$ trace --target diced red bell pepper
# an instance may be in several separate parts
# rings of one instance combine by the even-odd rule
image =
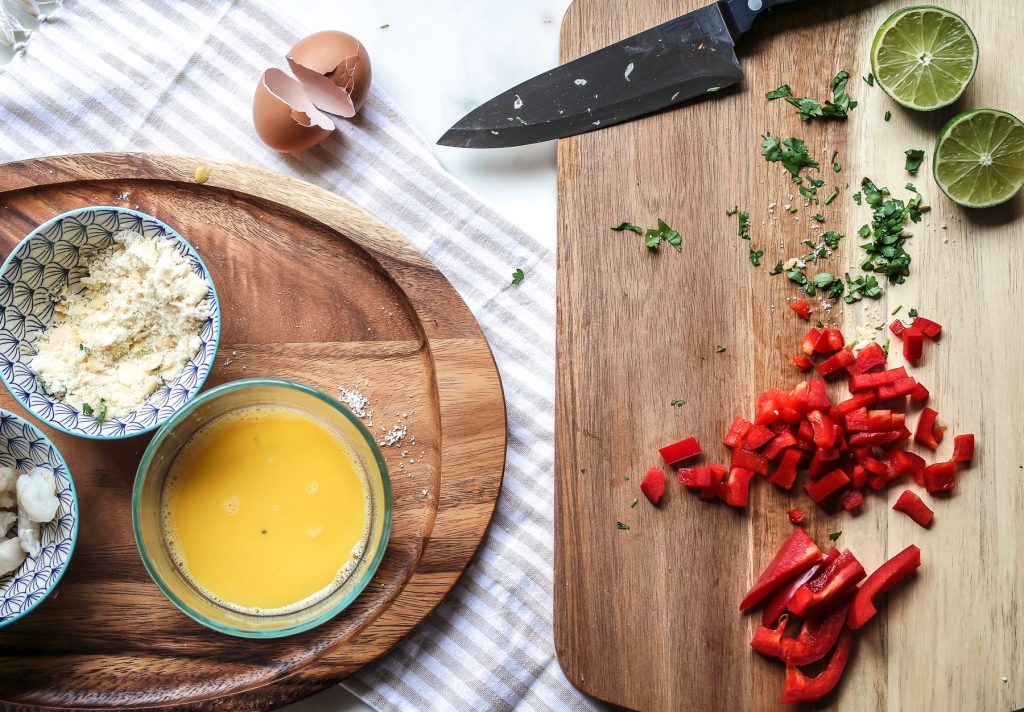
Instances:
[[[860,432],[851,434],[849,440],[850,446],[866,446],[883,445],[892,443],[899,439],[900,435],[899,431],[883,431],[881,432]]]
[[[924,335],[922,331],[916,327],[912,326],[905,329],[902,335],[903,343],[903,353],[904,357],[907,361],[914,362],[918,361],[922,356],[923,350]]]
[[[834,446],[835,442],[835,434],[834,425],[830,417],[820,410],[811,410],[806,417],[813,430],[813,439],[816,446],[820,448],[830,448]]]
[[[863,466],[858,464],[852,468],[851,481],[851,487],[858,490],[864,488],[868,482],[868,472]]]
[[[828,398],[827,393],[827,385],[823,379],[811,379],[806,382],[806,394],[807,410],[819,410],[826,411],[831,408],[831,403]]]
[[[851,348],[845,347],[819,364],[816,368],[820,375],[825,376],[844,368],[848,367],[856,361],[856,357]]]
[[[776,422],[780,419],[780,410],[776,401],[768,401],[763,404],[754,420],[754,428],[769,425]],[[753,428],[746,436],[750,437]]]
[[[794,365],[802,371],[809,371],[813,365],[811,359],[804,355],[795,355],[791,360]]]
[[[681,461],[698,455],[702,452],[696,438],[690,437],[675,443],[660,448],[659,452],[664,461],[669,465],[673,465]]]
[[[897,337],[902,338],[904,332],[907,327],[900,319],[895,319],[889,326],[891,332]]]
[[[917,383],[910,395],[911,401],[920,402],[927,400],[930,394],[927,388],[922,383]]]
[[[852,512],[860,508],[863,504],[865,500],[863,493],[860,489],[853,489],[845,494],[842,500],[842,506],[845,511]]]
[[[734,468],[739,467],[745,469],[751,470],[762,476],[767,476],[769,468],[769,461],[767,457],[755,452],[740,448],[738,448],[733,451],[730,464],[730,468]]]
[[[929,493],[946,492],[955,488],[955,462],[950,461],[948,462],[940,462],[929,465],[924,469],[923,476],[924,486]]]
[[[913,453],[899,449],[890,450],[886,476],[886,482],[890,482],[908,474],[912,476],[916,482],[921,483],[925,466],[924,459]]]
[[[892,427],[892,411],[888,409],[878,409],[870,411],[866,411],[866,426],[863,430],[870,431],[886,431],[896,429]]]
[[[796,439],[792,433],[787,430],[778,434],[768,443],[763,452],[764,455],[773,461],[784,450],[797,444]]]
[[[886,592],[920,566],[920,551],[917,546],[912,544],[876,569],[863,583],[855,595],[848,619],[848,627],[853,630],[859,629],[877,613],[874,600],[877,595]]]
[[[828,341],[828,346],[830,351],[837,351],[843,348],[844,342],[842,333],[839,329],[833,328],[827,328],[823,333],[827,335]]]
[[[712,477],[710,469],[706,467],[698,467],[694,468],[682,468],[678,470],[678,475],[679,483],[683,486],[698,489],[709,487],[712,485]]]
[[[817,343],[821,333],[818,329],[811,328],[804,337],[801,343],[801,349],[805,355],[810,356],[815,352],[814,348]]]
[[[795,525],[801,524],[805,521],[806,517],[805,513],[801,509],[797,508],[793,508],[788,511],[788,516],[791,523]]]
[[[778,463],[774,472],[769,479],[770,482],[779,486],[785,489],[790,489],[794,484],[797,474],[797,468],[801,455],[801,451],[795,448],[789,448],[784,451]]]
[[[769,429],[763,425],[755,424],[748,432],[745,439],[747,446],[755,450],[759,448],[773,438],[775,434]]]
[[[971,434],[958,435],[954,437],[954,450],[952,458],[953,462],[961,463],[966,462],[970,462],[973,458],[975,446],[975,437],[972,433]]]
[[[741,417],[736,417],[733,422],[727,434],[723,439],[723,444],[728,447],[734,448],[741,445],[747,433],[754,424]]]
[[[710,483],[707,487],[701,488],[699,492],[699,496],[702,501],[715,501],[718,497],[718,487],[728,470],[724,466],[714,463],[709,463],[707,468],[709,473]]]
[[[665,491],[665,474],[660,468],[652,467],[648,471],[640,485],[640,489],[649,502],[654,505],[658,505]]]
[[[816,449],[808,465],[810,478],[816,481],[836,467],[836,462],[840,456],[839,450],[835,448],[823,449]]]
[[[911,519],[922,527],[927,528],[930,524],[934,516],[934,512],[923,502],[917,494],[910,490],[907,490],[902,493],[893,506],[893,510],[902,512],[907,514]]]
[[[809,618],[814,617],[832,609],[846,598],[847,594],[854,590],[859,582],[867,576],[864,568],[850,550],[840,552],[838,557],[826,566],[820,574],[803,585],[795,592],[786,608],[794,614]]]
[[[809,320],[810,314],[810,303],[805,299],[799,299],[790,303],[790,308],[801,318],[805,320]]]
[[[942,431],[939,432],[937,438],[935,425],[938,414],[935,410],[929,407],[925,407],[921,413],[914,434],[914,441],[932,450],[937,449],[938,445],[942,438]]]
[[[820,479],[805,485],[805,491],[814,501],[820,505],[841,489],[848,484],[850,480],[848,476],[842,469],[836,468]]]
[[[913,376],[899,379],[893,383],[880,385],[877,389],[878,399],[880,401],[903,397],[911,394],[916,387],[917,383]]]
[[[799,634],[795,637],[783,636],[788,622],[788,616],[781,616],[774,628],[762,625],[757,630],[751,642],[752,649],[765,656],[777,658],[793,665],[808,665],[824,658],[833,647],[845,626],[849,608],[848,604],[827,615],[817,618],[803,621]]]
[[[896,368],[874,373],[862,373],[852,375],[849,381],[849,388],[852,393],[870,389],[876,389],[883,385],[893,383],[901,379],[907,378],[907,374],[904,367],[898,367]]]
[[[846,414],[845,419],[846,428],[847,432],[861,432],[869,430],[868,421],[868,412],[865,407],[861,407]]]
[[[860,462],[869,473],[875,475],[887,475],[887,467],[885,463],[873,457],[869,456],[869,457],[862,458]]]
[[[744,597],[739,606],[740,610],[744,610],[760,602],[773,592],[821,560],[822,554],[810,536],[801,528],[794,528],[792,532],[782,544],[774,557]]]
[[[933,340],[937,338],[941,332],[942,327],[938,323],[926,318],[918,316],[914,320],[912,324],[913,327],[919,329],[924,335]]]
[[[850,412],[862,407],[867,407],[873,405],[877,399],[877,394],[873,391],[865,391],[856,394],[849,399],[843,401],[831,407],[829,415],[834,419],[840,419]]]
[[[858,353],[855,363],[846,368],[851,375],[864,373],[877,366],[884,366],[886,362],[886,355],[884,350],[880,345],[875,342],[870,342]]]
[[[814,432],[810,422],[805,419],[802,419],[797,429],[795,437],[799,443],[808,443],[813,447]]]
[[[718,488],[719,498],[729,506],[742,508],[747,506],[750,481],[754,474],[751,470],[737,467],[731,470],[727,478],[721,482]]]
[[[853,641],[853,635],[849,629],[844,628],[841,632],[827,667],[814,678],[809,678],[794,665],[787,665],[784,685],[781,702],[785,704],[800,702],[812,702],[823,698],[836,687],[846,667]]]

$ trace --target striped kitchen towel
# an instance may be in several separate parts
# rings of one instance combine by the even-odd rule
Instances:
[[[265,67],[283,65],[283,53],[305,32],[263,0],[68,0],[38,29],[0,77],[0,162],[43,155],[96,151],[158,151],[224,158],[264,166],[327,188],[364,207],[405,235],[441,269],[473,310],[493,349],[506,390],[509,424],[507,469],[497,511],[482,549],[445,603],[393,652],[344,682],[373,707],[391,710],[574,710],[597,707],[567,683],[554,657],[552,636],[554,325],[554,253],[505,220],[443,171],[392,102],[376,87],[358,122],[339,121],[340,138],[307,153],[286,158],[262,146],[251,127],[250,102],[256,81]],[[511,287],[511,269],[522,266],[527,281]]]

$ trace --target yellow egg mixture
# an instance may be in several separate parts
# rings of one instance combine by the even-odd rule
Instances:
[[[296,410],[274,407],[260,407],[230,412],[202,428],[184,447],[171,466],[163,496],[163,533],[174,559],[192,583],[223,605],[248,612],[278,613],[305,605],[328,594],[344,581],[362,554],[369,531],[369,506],[365,476],[347,446],[325,426]]]

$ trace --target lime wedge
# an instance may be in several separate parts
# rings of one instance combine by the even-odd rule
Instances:
[[[961,96],[974,76],[978,61],[978,44],[972,31],[961,17],[945,9],[929,6],[908,7],[891,15],[877,31],[871,49],[871,63],[876,80],[886,93],[903,106],[920,111],[937,109],[951,104]]]
[[[1024,183],[1024,123],[1011,114],[993,109],[982,108],[961,113],[950,120],[940,132],[934,152],[933,173],[937,183],[950,199],[965,207],[989,207],[1006,201],[1013,197]]]

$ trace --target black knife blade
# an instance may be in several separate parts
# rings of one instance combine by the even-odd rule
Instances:
[[[497,96],[467,114],[438,140],[439,145],[473,148],[509,147],[560,138],[617,124],[728,87],[742,80],[743,74],[734,49],[736,41],[760,12],[795,0],[733,0],[711,4],[565,64],[522,83]]]

